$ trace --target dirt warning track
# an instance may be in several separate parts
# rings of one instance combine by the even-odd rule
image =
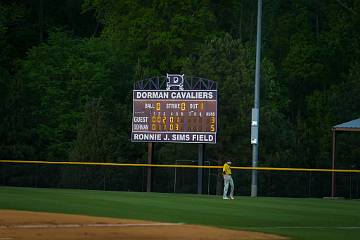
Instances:
[[[77,215],[20,211],[0,210],[0,240],[46,240],[50,239],[55,240],[78,240],[82,239],[97,240],[135,240],[139,239],[174,240],[214,240],[218,239],[225,240],[239,240],[243,239],[266,240],[278,240],[287,238],[269,234],[243,231],[239,231],[202,226],[182,224],[183,223],[163,223],[146,221],[96,217]]]

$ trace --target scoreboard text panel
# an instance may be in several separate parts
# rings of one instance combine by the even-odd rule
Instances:
[[[133,97],[132,142],[174,142],[197,143],[216,143],[217,119],[217,90],[133,90]]]

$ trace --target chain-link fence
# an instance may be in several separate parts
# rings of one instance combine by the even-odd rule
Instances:
[[[0,185],[5,186],[37,187],[42,188],[71,188],[113,191],[146,191],[147,181],[147,167],[142,166],[138,167],[130,166],[64,165],[31,164],[11,163],[0,163]],[[330,197],[332,172],[301,171],[258,171],[258,195],[272,197]],[[198,168],[152,167],[152,191],[157,192],[182,193],[197,193],[198,181]],[[346,172],[344,173],[335,173],[335,196],[354,199],[360,198],[360,173]],[[222,180],[221,169],[215,169],[203,168],[203,184],[202,193],[211,195],[222,194],[223,183]],[[233,170],[233,177],[235,184],[235,195],[250,196],[251,174],[251,170]],[[189,160],[179,160],[174,163],[177,164],[197,165],[197,162]],[[215,163],[208,161],[203,164],[206,166],[214,166]]]

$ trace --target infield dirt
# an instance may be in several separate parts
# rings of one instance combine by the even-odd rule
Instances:
[[[273,240],[288,239],[283,237],[274,235],[261,233],[231,230],[204,226],[181,224],[171,224],[146,221],[121,219],[63,214],[4,210],[0,210],[0,240],[19,240],[23,239],[30,240],[46,240],[50,239],[55,240],[78,240],[82,239],[97,240],[115,240],[123,239],[129,240],[142,239],[173,240],[216,240],[214,239],[229,240],[254,239],[259,240]]]

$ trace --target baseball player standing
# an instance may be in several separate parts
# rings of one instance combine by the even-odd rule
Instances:
[[[231,189],[230,194],[230,198],[233,199],[234,199],[233,195],[234,191],[234,183],[231,174],[231,167],[230,167],[232,163],[231,161],[227,161],[223,166],[223,170],[224,186],[223,195],[223,199],[229,199],[227,196],[227,194],[229,186],[230,184]]]

